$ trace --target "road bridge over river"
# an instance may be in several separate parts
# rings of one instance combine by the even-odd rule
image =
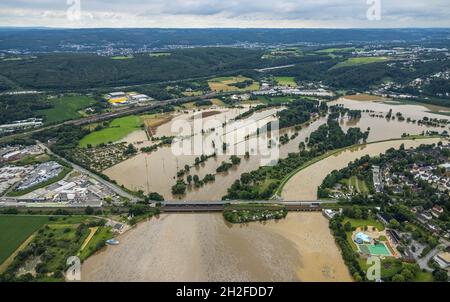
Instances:
[[[237,200],[233,201],[166,201],[162,203],[161,211],[167,213],[175,213],[206,212],[222,212],[226,205],[252,204],[265,205],[275,204],[284,205],[288,211],[320,211],[323,204],[332,204],[338,202],[335,200],[325,200],[303,201],[289,201],[291,202],[273,200],[261,201],[242,201]]]

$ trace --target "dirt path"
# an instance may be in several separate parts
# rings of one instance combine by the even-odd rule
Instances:
[[[89,236],[87,237],[81,247],[80,251],[83,251],[85,247],[89,244],[90,241],[93,237],[97,231],[98,229],[98,227],[91,227],[93,228],[89,228],[90,232]]]

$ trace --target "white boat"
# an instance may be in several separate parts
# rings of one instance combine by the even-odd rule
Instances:
[[[118,245],[119,243],[119,241],[115,239],[110,239],[106,241],[107,244],[112,245]]]

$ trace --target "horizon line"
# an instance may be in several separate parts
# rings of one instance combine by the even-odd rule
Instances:
[[[419,29],[446,29],[450,30],[450,26],[434,27],[435,26],[427,27],[423,26],[393,27],[225,27],[227,26],[221,27],[73,27],[39,26],[16,26],[0,25],[0,29],[54,29],[75,30],[98,29],[144,29],[167,30],[193,30],[216,29],[226,29],[249,30],[258,30],[256,29],[265,30],[311,30],[379,30],[396,30]]]

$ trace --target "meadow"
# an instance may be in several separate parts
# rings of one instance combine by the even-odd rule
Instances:
[[[356,57],[354,58],[350,58],[332,67],[331,69],[335,69],[345,67],[350,67],[360,65],[375,63],[384,62],[389,60],[389,58],[385,57]]]
[[[290,77],[286,76],[284,77],[275,77],[275,81],[276,81],[278,85],[283,86],[298,87],[298,86],[295,80],[295,77]]]
[[[52,100],[51,101],[53,108],[38,111],[38,114],[43,116],[47,124],[57,123],[65,121],[82,117],[79,111],[92,105],[96,102],[92,97],[73,95],[60,97]]]
[[[0,264],[4,262],[22,243],[36,231],[45,224],[48,223],[48,217],[42,216],[0,216]]]
[[[139,130],[143,124],[142,119],[138,116],[133,115],[115,119],[113,120],[107,128],[97,131],[91,133],[83,138],[79,143],[80,147],[87,147],[88,145],[95,146],[99,145],[103,143],[106,144],[112,142],[118,141],[124,138],[129,134],[134,131]]]
[[[236,76],[232,77],[222,77],[214,78],[208,81],[209,88],[213,91],[219,92],[221,91],[225,92],[232,91],[254,91],[259,90],[259,83],[254,81],[250,78],[242,76]],[[246,81],[253,81],[253,84],[250,85],[244,88],[239,88],[233,85],[238,83]]]

